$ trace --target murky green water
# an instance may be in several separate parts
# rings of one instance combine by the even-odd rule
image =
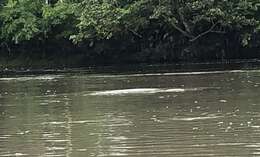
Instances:
[[[129,74],[122,73],[104,74],[98,72],[97,74],[79,73],[49,74],[7,77],[0,78],[0,156],[71,156],[75,157],[102,156],[109,156],[114,157],[118,156],[155,157],[180,156],[186,157],[199,156],[260,156],[260,70],[219,71],[182,73],[161,72],[157,70],[154,74],[151,70],[146,74],[138,72]]]

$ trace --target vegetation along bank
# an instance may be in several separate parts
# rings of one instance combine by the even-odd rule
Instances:
[[[0,5],[0,67],[15,65],[34,66],[80,66],[97,64],[134,63],[166,63],[189,61],[197,61],[201,62],[217,60],[260,58],[260,40],[260,0],[234,0],[230,1],[224,0],[1,0]]]

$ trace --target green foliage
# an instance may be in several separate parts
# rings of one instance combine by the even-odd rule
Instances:
[[[207,34],[212,33],[227,33],[233,31],[241,33],[242,40],[241,41],[243,45],[247,45],[251,35],[259,31],[260,18],[259,14],[259,10],[260,2],[253,0],[238,0],[234,1],[220,0],[203,0],[199,1],[195,0],[188,0],[184,1],[180,0],[161,0],[154,10],[153,18],[157,19],[172,27],[173,30],[177,30],[192,41],[194,41]]]
[[[81,3],[82,7],[81,6],[82,13],[79,18],[80,23],[76,26],[79,28],[79,33],[76,35],[70,37],[75,41],[86,39],[87,39],[110,38],[113,34],[113,32],[117,31],[119,22],[121,18],[121,11],[118,7],[117,9],[113,4],[107,2],[103,2],[98,0],[88,0],[90,1],[85,1]]]
[[[40,24],[41,26],[40,18],[41,2],[37,0],[8,0],[7,4],[4,6],[0,13],[0,18],[2,21],[1,32],[0,37],[5,40],[8,41],[12,41],[16,43],[23,41],[32,39],[40,33]]]
[[[0,12],[0,17],[2,25],[1,27],[0,38],[9,42],[18,43],[24,41],[37,40],[41,40],[55,37],[58,38],[69,38],[71,34],[75,34],[76,19],[75,15],[78,11],[78,5],[68,0],[59,1],[53,5],[47,5],[44,0],[8,0],[3,7]]]
[[[41,19],[43,23],[43,32],[45,37],[47,38],[53,35],[53,34],[58,38],[68,38],[74,33],[75,29],[75,24],[76,20],[75,14],[77,10],[77,5],[73,3],[58,2],[53,6],[47,5],[43,6],[42,19]]]
[[[79,32],[70,38],[76,43],[85,40],[108,39],[115,37],[122,34],[127,35],[130,33],[138,36],[142,36],[137,32],[142,29],[149,27],[150,21],[150,16],[153,11],[153,2],[150,0],[130,0],[126,1],[120,0],[86,0],[81,3],[81,7],[82,13],[78,18],[80,22],[77,26]]]
[[[232,1],[224,0],[135,0],[53,0],[50,4],[46,4],[46,0],[7,0],[2,8],[0,12],[1,31],[0,38],[7,41],[18,43],[24,41],[47,39],[55,37],[55,39],[63,38],[78,43],[84,41],[107,40],[121,36],[135,35],[141,38],[145,31],[155,27],[162,28],[160,31],[176,34],[187,42],[194,42],[214,33],[217,39],[218,34],[240,34],[240,40],[242,45],[246,46],[250,45],[252,36],[259,34],[260,26],[260,1],[256,0],[236,0]]]

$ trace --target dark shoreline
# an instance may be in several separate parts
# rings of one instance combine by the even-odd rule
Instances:
[[[0,77],[4,76],[21,75],[31,75],[52,74],[56,74],[77,73],[86,73],[90,74],[97,73],[107,73],[111,74],[115,73],[116,74],[125,73],[125,72],[130,74],[133,73],[144,73],[155,72],[159,73],[168,72],[185,72],[204,71],[220,70],[218,71],[232,70],[257,69],[259,69],[260,65],[260,59],[251,59],[249,60],[245,59],[243,60],[229,60],[213,62],[188,62],[165,64],[151,64],[143,63],[135,65],[129,64],[123,64],[119,65],[117,64],[106,66],[95,65],[93,66],[71,67],[66,67],[58,68],[60,67],[52,68],[31,68],[15,67],[0,69]]]

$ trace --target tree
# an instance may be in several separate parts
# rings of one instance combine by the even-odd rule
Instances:
[[[75,29],[76,23],[76,15],[78,11],[77,7],[79,7],[77,3],[68,2],[64,1],[58,1],[58,2],[53,5],[54,6],[49,5],[45,5],[43,6],[42,19],[44,28],[43,31],[46,39],[47,38],[52,38],[54,37],[55,39],[64,38],[69,39],[70,35],[75,34],[74,31],[75,33],[76,27]]]
[[[138,30],[146,25],[148,26],[149,20],[149,13],[147,14],[146,12],[152,12],[149,7],[150,0],[131,0],[127,1],[105,0],[84,0],[81,4],[80,10],[82,10],[82,14],[78,18],[79,22],[77,25],[78,30],[79,30],[77,34],[71,36],[71,39],[76,43],[85,40],[105,39],[109,39],[116,36],[120,34],[126,34],[130,32],[137,36],[141,36],[137,33]]]
[[[259,34],[260,26],[260,2],[255,0],[236,0],[232,1],[222,0],[132,0],[6,0],[2,5],[0,12],[0,24],[1,26],[0,39],[9,42],[20,43],[18,42],[37,40],[57,40],[61,39],[72,40],[75,44],[86,41],[109,40],[118,38],[122,36],[134,36],[138,38],[143,38],[147,32],[159,28],[159,34],[165,33],[175,35],[176,37],[173,42],[184,40],[186,44],[193,43],[213,34],[216,39],[219,34],[239,34],[239,40],[243,46],[249,46],[252,38]]]
[[[202,37],[211,33],[226,33],[231,31],[235,31],[241,33],[241,41],[243,45],[247,45],[251,35],[259,31],[259,22],[260,24],[259,10],[260,2],[253,0],[241,0],[231,1],[221,0],[217,1],[203,0],[199,1],[195,0],[159,0],[157,6],[155,6],[154,14],[152,17],[161,21],[172,27],[173,29],[178,31],[192,42],[197,40]]]
[[[35,37],[40,33],[41,27],[41,12],[42,2],[39,0],[8,0],[6,4],[3,8],[0,13],[0,18],[2,21],[1,31],[0,38],[1,38],[6,41],[11,41],[17,43],[24,41],[29,40]]]

